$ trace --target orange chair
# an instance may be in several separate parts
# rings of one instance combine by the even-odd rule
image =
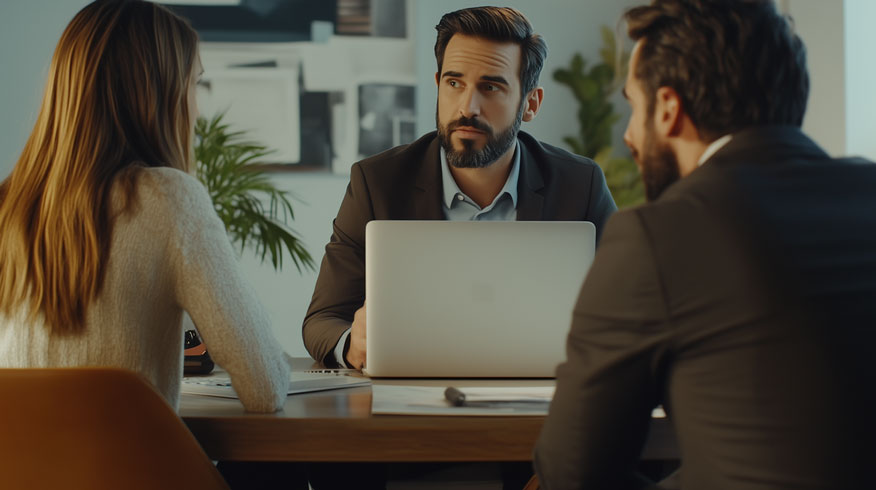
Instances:
[[[70,368],[66,369],[0,369],[0,488],[19,489],[121,490],[132,489],[228,490],[228,486],[187,428],[166,401],[141,376],[129,371],[112,368]]]

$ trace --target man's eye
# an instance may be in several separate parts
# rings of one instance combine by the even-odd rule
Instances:
[[[459,86],[459,82],[458,82],[455,80],[449,80],[448,83],[451,87],[455,87],[454,88]]]

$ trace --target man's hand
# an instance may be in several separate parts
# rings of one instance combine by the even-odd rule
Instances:
[[[350,335],[350,346],[345,356],[347,364],[357,369],[363,369],[366,359],[366,307],[364,305],[354,313],[354,318]]]

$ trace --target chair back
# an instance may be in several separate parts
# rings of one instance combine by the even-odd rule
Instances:
[[[133,489],[228,490],[227,485],[193,436],[163,397],[142,377],[132,372],[115,368],[66,368],[62,369],[0,369],[0,487],[28,489]]]

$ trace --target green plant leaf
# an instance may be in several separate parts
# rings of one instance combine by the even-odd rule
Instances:
[[[267,174],[253,165],[271,152],[265,146],[245,140],[245,131],[230,131],[228,125],[222,122],[223,113],[210,119],[198,118],[195,125],[196,143],[195,147],[196,175],[208,190],[217,213],[224,225],[231,241],[242,250],[251,247],[263,263],[268,257],[276,270],[282,269],[284,252],[288,252],[299,273],[304,268],[314,270],[314,260],[301,242],[300,238],[287,224],[295,218],[290,199],[295,198],[287,192],[277,189]]]
[[[588,62],[578,53],[573,55],[568,67],[559,68],[553,72],[554,80],[570,89],[578,104],[577,112],[579,127],[577,136],[566,136],[562,139],[574,153],[594,159],[604,171],[609,190],[620,208],[644,202],[644,188],[635,162],[629,158],[621,158],[612,156],[612,128],[620,119],[609,99],[612,93],[622,84],[626,74],[629,52],[617,53],[618,46],[613,31],[602,25],[601,33],[603,45],[600,50],[600,62],[587,70]]]

